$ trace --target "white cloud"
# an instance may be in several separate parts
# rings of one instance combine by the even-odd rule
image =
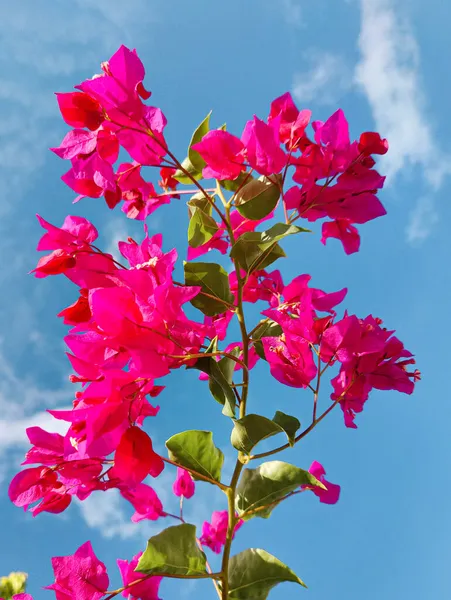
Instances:
[[[126,217],[122,214],[121,216],[111,218],[106,224],[103,233],[107,241],[104,248],[105,252],[112,254],[115,259],[120,262],[124,262],[124,259],[118,249],[118,241],[127,241],[127,239],[131,234],[129,225],[128,225]]]
[[[25,369],[18,373],[3,351],[0,339],[0,482],[14,469],[18,467],[23,458],[24,451],[29,444],[25,431],[28,427],[39,426],[51,432],[65,433],[67,429],[67,424],[52,417],[44,408],[69,407],[73,396],[73,385],[67,380],[61,382],[59,386],[52,388],[38,385]]]
[[[74,393],[73,384],[62,381],[58,387],[53,388],[41,387],[26,373],[25,368],[23,373],[17,372],[3,353],[0,340],[0,416],[13,427],[15,422],[29,417],[44,407],[52,408],[63,403],[69,406]]]
[[[123,539],[138,538],[144,540],[158,533],[165,528],[179,523],[169,517],[160,519],[156,521],[142,521],[136,524],[131,521],[133,509],[129,503],[121,497],[117,490],[109,490],[105,492],[95,492],[82,502],[77,501],[81,515],[86,524],[107,539],[118,538]],[[197,483],[197,491],[192,500],[184,501],[183,514],[185,521],[196,525],[199,537],[203,521],[210,519],[212,510],[224,508],[225,497],[217,488]],[[168,466],[157,479],[150,479],[145,482],[154,488],[163,505],[163,509],[168,513],[179,515],[179,499],[172,494],[172,486],[175,476],[175,469]]]
[[[358,42],[361,58],[356,68],[355,79],[366,96],[373,113],[376,129],[389,141],[390,151],[381,161],[383,169],[391,181],[402,173],[411,174],[414,167],[420,175],[425,185],[436,190],[440,189],[446,176],[451,173],[451,162],[439,146],[431,122],[420,74],[420,59],[418,45],[411,29],[395,10],[394,0],[360,0],[361,10],[361,28]],[[430,233],[436,220],[431,198],[420,198],[406,233],[409,242],[423,241]],[[422,226],[420,231],[418,218],[428,217],[428,227]]]
[[[304,106],[309,102],[314,101],[319,104],[332,104],[338,101],[341,96],[350,87],[352,80],[350,72],[345,60],[341,56],[327,52],[320,52],[315,50],[311,50],[303,55],[304,61],[308,66],[306,70],[298,72],[294,75],[292,88],[293,94],[298,101]]]
[[[42,411],[30,416],[15,420],[0,419],[0,452],[13,448],[29,448],[29,442],[26,433],[26,429],[34,426],[38,426],[53,433],[65,434],[68,426],[66,422],[56,419],[46,411]],[[68,405],[60,409],[67,409]]]
[[[80,511],[81,515],[88,527],[95,529],[106,539],[120,539],[124,540],[137,537],[142,539],[143,541],[161,530],[161,522],[153,522],[149,521],[137,523],[133,523],[130,519],[130,515],[127,515],[124,510],[126,503],[117,490],[109,490],[105,492],[96,492],[83,501],[77,501],[77,505]]]
[[[429,196],[425,196],[419,198],[415,206],[410,214],[409,221],[406,231],[407,241],[413,245],[417,245],[424,241],[431,233],[435,225],[438,221],[439,217],[435,207],[433,199]]]

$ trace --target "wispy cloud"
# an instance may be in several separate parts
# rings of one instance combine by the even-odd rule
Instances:
[[[128,515],[125,510],[126,501],[122,498],[117,490],[109,490],[105,492],[98,492],[94,493],[82,502],[77,501],[77,505],[80,511],[82,517],[88,527],[97,530],[100,535],[107,539],[118,539],[126,540],[132,538],[138,538],[143,541],[161,530],[161,523],[148,521],[149,522],[134,523],[130,520],[131,512]]]
[[[54,419],[49,413],[42,411],[32,414],[26,417],[16,419],[9,417],[5,418],[3,397],[0,395],[0,410],[2,410],[2,419],[0,419],[0,484],[9,477],[16,471],[20,470],[20,465],[23,460],[25,452],[29,447],[29,443],[26,433],[26,429],[34,426],[38,426],[48,431],[64,434],[67,429],[67,423]],[[17,403],[13,404],[15,412],[21,406]],[[67,405],[60,408],[68,408]]]
[[[355,80],[367,98],[372,111],[377,130],[390,141],[390,151],[382,161],[384,171],[392,181],[402,173],[412,173],[413,168],[419,173],[425,185],[436,190],[440,189],[446,176],[451,173],[450,161],[439,145],[426,108],[428,103],[421,80],[419,48],[413,33],[406,20],[396,10],[394,0],[360,0],[361,10],[361,28],[358,42],[361,57],[355,72]],[[431,232],[436,219],[433,196],[429,196],[427,200],[420,198],[410,217],[410,224],[407,230],[407,241],[412,242],[424,240]],[[418,226],[419,220],[428,214],[428,224],[420,235]]]
[[[346,62],[342,56],[323,51],[311,50],[303,54],[303,61],[306,66],[305,70],[301,70],[294,75],[293,80],[292,90],[295,97],[302,105],[314,101],[319,104],[327,105],[336,103],[343,94],[348,90],[352,83],[352,78],[350,70]]]
[[[46,411],[42,411],[24,418],[11,421],[11,420],[0,419],[0,452],[15,448],[28,448],[29,442],[26,433],[26,429],[30,427],[37,426],[54,433],[65,434],[67,430],[67,423],[56,419]],[[59,407],[62,409],[67,409],[68,405]]]
[[[430,196],[423,196],[418,199],[416,204],[410,214],[409,221],[406,230],[407,241],[413,245],[417,245],[424,241],[432,232],[434,227],[438,221],[439,217],[433,201]]]
[[[124,214],[120,215],[120,216],[111,218],[106,224],[103,234],[104,234],[106,240],[106,244],[104,248],[105,252],[112,254],[116,261],[125,261],[118,249],[118,241],[126,241],[131,234],[131,228]]]
[[[47,345],[54,351],[57,343],[51,330],[48,339],[41,334],[43,307],[47,302],[44,282],[37,286],[25,275],[35,264],[31,231],[35,228],[33,202],[36,196],[29,191],[46,168],[51,156],[47,147],[57,144],[64,128],[58,112],[53,92],[68,90],[81,79],[99,70],[101,60],[107,59],[121,43],[140,44],[145,38],[147,46],[149,26],[155,21],[163,6],[160,0],[130,0],[126,3],[107,0],[75,0],[71,3],[64,0],[23,0],[10,9],[2,11],[0,26],[2,45],[0,65],[0,251],[3,266],[0,272],[0,285],[9,292],[0,298],[0,329],[4,338],[4,347],[0,347],[0,396],[1,418],[18,420],[26,418],[46,406],[53,406],[62,401],[67,388],[58,379],[55,390],[40,387],[39,382],[51,372],[52,379],[60,376],[61,368],[51,364],[54,358]],[[54,202],[42,189],[40,210]],[[58,359],[65,365],[62,352]],[[15,361],[20,359],[22,364],[16,366]],[[69,391],[65,399],[72,398]]]
[[[35,380],[24,372],[17,371],[4,354],[0,344],[0,410],[1,418],[10,423],[13,428],[14,422],[28,418],[44,407],[52,408],[63,403],[69,406],[73,393],[73,385],[65,381],[58,382],[56,387],[43,387],[37,384]]]
[[[124,540],[132,538],[146,539],[171,525],[178,524],[172,518],[162,518],[155,522],[147,521],[136,524],[131,521],[133,509],[129,503],[121,497],[117,490],[109,490],[105,492],[95,492],[82,502],[77,502],[82,518],[89,527],[96,530],[106,539],[119,538]],[[184,517],[187,522],[195,524],[200,532],[203,520],[210,520],[212,510],[209,506],[220,507],[219,500],[223,497],[221,493],[216,493],[216,488],[207,490],[203,487],[202,500],[196,497],[191,501],[186,501],[184,507]],[[150,479],[145,482],[153,487],[161,500],[164,509],[167,513],[178,514],[179,510],[179,499],[172,494],[172,486],[176,470],[167,468],[157,479]]]
[[[299,27],[302,23],[302,13],[301,0],[282,0],[282,9],[286,22],[291,26]]]

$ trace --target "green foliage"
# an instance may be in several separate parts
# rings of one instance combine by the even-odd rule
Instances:
[[[167,440],[166,445],[169,452],[169,458],[181,466],[190,469],[207,478],[219,482],[220,480],[222,467],[224,460],[224,456],[221,450],[214,445],[211,431],[190,430],[176,434]],[[193,474],[194,480],[199,478]]]
[[[255,469],[245,469],[237,488],[236,507],[239,516],[246,520],[255,516],[268,518],[275,507],[284,497],[298,489],[302,485],[317,486],[326,490],[324,485],[308,472],[293,465],[280,461],[272,461],[264,463]]]
[[[215,365],[210,364],[209,390],[216,401],[223,405],[223,414],[230,417],[235,417],[235,395],[232,386],[233,375],[236,364],[234,360],[228,357],[223,357],[218,362],[214,361]],[[229,353],[237,358],[240,352],[237,348]]]
[[[253,448],[261,441],[279,433],[285,433],[290,444],[292,443],[294,434],[300,427],[300,422],[294,417],[287,415],[278,411],[273,420],[257,414],[249,414],[234,422],[234,428],[231,435],[231,444],[238,450],[249,455]]]
[[[194,179],[198,180],[202,178],[202,170],[205,166],[205,162],[202,158],[199,153],[192,149],[192,146],[200,141],[209,131],[209,123],[211,111],[196,129],[193,134],[188,147],[188,157],[183,161],[182,166]],[[185,175],[181,169],[178,169],[174,176],[180,183],[187,184],[193,183],[191,179]]]
[[[246,550],[231,558],[229,566],[229,598],[232,600],[266,600],[271,589],[280,583],[285,582],[293,582],[305,587],[304,583],[290,568],[275,557],[262,549],[251,548]]]
[[[278,223],[266,231],[260,232],[247,232],[240,236],[232,248],[230,255],[233,259],[238,261],[242,268],[249,273],[257,269],[261,269],[265,268],[281,257],[286,256],[282,249],[277,242],[289,235],[309,231],[305,229],[294,225],[287,225],[282,223]]]
[[[202,173],[195,168],[192,164],[188,157],[183,160],[181,164],[183,170],[178,168],[174,175],[174,178],[181,183],[187,185],[192,184],[192,179],[197,181],[202,179]],[[185,174],[186,171],[191,177]]]
[[[213,398],[223,406],[223,415],[230,417],[235,417],[235,395],[231,385],[235,363],[231,358],[223,357],[219,362],[211,357],[206,356],[198,359],[192,367],[205,373],[209,376],[209,388]],[[211,343],[205,354],[215,351],[217,346],[215,338]],[[232,350],[230,354],[236,356],[239,352]]]
[[[269,215],[276,208],[280,195],[280,188],[278,184],[281,179],[279,175],[277,184],[262,175],[259,179],[254,179],[245,184],[238,192],[235,197],[237,209],[241,215],[250,220],[260,220]]]
[[[177,576],[196,576],[206,574],[206,556],[199,548],[196,541],[196,526],[189,524],[183,524],[167,528],[155,536],[151,537],[148,541],[146,549],[140,558],[135,571],[146,574],[155,575],[167,574]]]
[[[246,183],[253,181],[254,179],[249,172],[242,172],[236,179],[232,180],[223,180],[219,182],[220,184],[225,190],[235,192],[241,188]]]
[[[204,136],[208,133],[210,129],[209,124],[211,114],[211,110],[205,118],[196,129],[193,134],[188,148],[188,157],[192,164],[198,171],[202,171],[206,164],[204,160],[197,151],[193,150],[192,146],[201,141]]]
[[[229,279],[225,270],[218,264],[214,263],[192,262],[184,262],[185,285],[194,286],[201,286],[201,292],[191,300],[192,304],[207,316],[214,316],[225,312],[228,306],[233,306],[234,298],[229,286]]]
[[[294,446],[296,434],[299,429],[301,425],[300,421],[295,417],[284,413],[277,410],[272,420],[282,428],[285,432],[287,436],[290,446]]]
[[[201,208],[195,206],[190,209],[190,217],[188,229],[188,242],[190,246],[196,248],[201,246],[208,242],[219,229],[217,224],[213,217]]]

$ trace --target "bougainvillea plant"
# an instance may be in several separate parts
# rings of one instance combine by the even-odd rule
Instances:
[[[222,127],[212,129],[209,114],[194,131],[185,160],[178,160],[165,141],[166,119],[161,109],[147,104],[151,94],[144,85],[145,69],[135,50],[122,46],[102,67],[102,73],[77,85],[76,91],[56,94],[62,118],[72,128],[53,152],[71,164],[62,179],[80,199],[103,197],[109,209],[121,209],[129,219],[147,220],[161,205],[187,198],[188,243],[183,283],[172,279],[178,252],[164,247],[161,233],[150,237],[144,224],[142,239],[119,242],[120,261],[96,246],[97,230],[85,217],[68,216],[60,227],[38,217],[44,231],[37,248],[44,253],[33,272],[37,279],[62,274],[78,288],[74,302],[57,315],[71,328],[65,339],[77,389],[71,410],[48,412],[68,424],[65,436],[33,426],[26,431],[31,444],[22,469],[9,484],[10,501],[37,516],[40,512],[62,513],[71,503],[115,487],[135,511],[131,521],[163,519],[162,529],[138,555],[117,562],[124,585],[110,590],[108,572],[88,541],[69,556],[53,557],[54,582],[47,587],[63,600],[109,599],[118,596],[146,600],[157,600],[162,578],[210,579],[220,599],[265,599],[274,586],[284,581],[305,585],[295,572],[263,548],[232,554],[233,539],[251,518],[266,517],[288,498],[307,490],[324,503],[337,503],[341,488],[327,480],[325,468],[318,462],[303,468],[275,459],[276,454],[297,444],[337,406],[342,410],[346,427],[353,428],[373,389],[412,393],[419,376],[413,356],[377,316],[355,316],[340,308],[348,290],[325,292],[311,286],[310,275],[302,273],[288,283],[274,266],[284,256],[283,243],[286,236],[306,237],[313,222],[322,221],[322,244],[336,237],[347,255],[359,251],[359,226],[386,213],[377,195],[385,181],[375,168],[375,156],[387,153],[388,143],[375,132],[366,132],[352,142],[344,114],[340,109],[324,122],[311,120],[311,111],[297,108],[288,92],[273,101],[266,119],[251,118],[239,137]],[[153,403],[171,372],[186,367],[205,382],[229,426],[236,460],[230,481],[222,476],[223,452],[214,444],[212,432],[197,430],[176,432],[166,441],[167,455],[154,451],[151,432],[159,409]],[[248,402],[253,367],[264,360],[270,375],[282,385],[303,389],[312,396],[311,423],[302,428],[297,417],[277,410],[271,419]],[[173,493],[182,500],[191,498],[202,484],[215,486],[224,493],[227,509],[214,511],[199,531],[181,515],[169,515],[151,484],[165,468],[174,470]],[[257,322],[249,322],[247,304],[264,305]],[[274,435],[285,439],[262,453],[256,446]],[[220,568],[213,572],[207,559],[208,552],[220,554]],[[330,398],[320,410],[320,391]],[[323,381],[333,371],[329,392]],[[119,153],[130,155],[127,162],[119,162]],[[239,331],[238,339],[231,339],[231,331]],[[169,516],[175,523],[165,528]]]

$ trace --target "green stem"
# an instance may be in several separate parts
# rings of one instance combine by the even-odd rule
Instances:
[[[221,570],[223,575],[222,582],[222,600],[228,600],[229,592],[229,580],[228,576],[230,555],[233,537],[236,524],[238,520],[235,514],[235,501],[236,491],[240,476],[244,465],[241,454],[239,453],[229,487],[226,493],[228,501],[228,526],[226,540],[224,547],[223,553]],[[249,337],[246,326],[243,303],[243,297],[244,281],[241,275],[239,263],[235,261],[235,270],[237,278],[237,302],[236,313],[240,328],[242,340],[242,361],[246,367],[243,371],[243,383],[239,406],[240,419],[245,416],[249,385]],[[227,228],[232,246],[235,241],[233,231],[230,225],[230,205],[226,203],[226,214]]]
[[[254,460],[271,456],[291,447],[292,447],[302,439],[316,427],[343,399],[347,393],[354,384],[358,380],[359,376],[357,378],[352,380],[350,383],[335,401],[317,418],[302,432],[296,437],[293,444],[287,443],[279,447],[269,451],[250,456],[248,460]]]
[[[229,592],[229,564],[231,548],[234,532],[237,521],[235,514],[235,499],[236,489],[244,464],[238,459],[233,473],[229,489],[227,490],[228,508],[228,526],[226,540],[223,551],[221,570],[223,575],[222,582],[222,600],[228,600]]]

